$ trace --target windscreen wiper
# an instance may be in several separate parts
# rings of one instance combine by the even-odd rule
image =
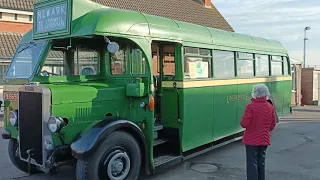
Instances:
[[[18,50],[18,54],[25,50],[35,46],[37,45],[35,44],[28,46],[24,48],[19,51]]]

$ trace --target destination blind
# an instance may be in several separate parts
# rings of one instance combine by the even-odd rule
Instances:
[[[56,5],[39,9],[36,10],[36,21],[37,25],[36,30],[36,34],[64,30],[68,29],[67,28],[68,17],[67,10],[68,12],[67,2],[65,2]]]

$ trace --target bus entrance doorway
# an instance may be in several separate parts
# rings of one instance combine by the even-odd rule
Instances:
[[[175,45],[171,43],[172,44],[158,43],[157,42],[152,44],[152,69],[154,81],[155,93],[155,121],[156,125],[158,125],[162,124],[163,115],[163,111],[161,107],[163,107],[164,96],[163,83],[163,81],[166,81],[173,80],[175,76]]]
[[[152,43],[152,68],[155,92],[154,98],[155,100],[155,120],[153,152],[154,152],[154,164],[156,168],[158,168],[168,163],[177,163],[181,161],[180,150],[179,131],[176,125],[178,112],[176,109],[178,106],[178,101],[176,101],[177,95],[176,91],[173,86],[176,76],[176,44],[172,43],[158,42]],[[172,84],[172,86],[168,87],[168,84]]]

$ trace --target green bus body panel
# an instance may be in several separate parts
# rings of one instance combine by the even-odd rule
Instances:
[[[103,120],[106,114],[110,113],[113,115],[121,114],[122,118],[129,118],[129,107],[125,104],[129,104],[128,101],[124,95],[126,90],[121,86],[109,85],[106,83],[80,83],[78,84],[63,84],[59,85],[55,84],[44,85],[49,88],[52,94],[52,114],[59,117],[68,119],[68,125],[63,128],[64,134],[65,142],[69,144],[73,142],[74,138],[80,133],[92,126],[100,120]],[[61,143],[58,137],[55,137],[55,145],[60,145]]]
[[[181,102],[184,108],[183,112],[183,126],[182,141],[181,143],[183,152],[193,149],[197,147],[220,139],[244,130],[240,125],[241,120],[246,106],[251,102],[251,96],[252,86],[258,83],[251,83],[247,84],[226,85],[211,87],[205,87],[181,89],[182,93],[181,97],[183,97]],[[291,95],[289,90],[291,89],[291,81],[278,81],[276,82],[261,82],[262,84],[266,84],[270,89],[270,91],[276,103],[276,108],[278,116],[286,116],[290,114]]]
[[[47,85],[47,87],[51,89],[52,95],[52,104],[54,105],[61,104],[91,102],[110,101],[119,100],[125,97],[124,96],[125,92],[123,87],[116,86],[115,84],[97,83],[83,83],[79,84],[65,84],[57,85],[55,84],[51,85]]]

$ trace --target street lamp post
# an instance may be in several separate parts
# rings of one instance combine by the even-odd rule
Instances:
[[[304,50],[303,65],[304,69],[305,68],[306,60],[306,41],[308,40],[306,35],[306,31],[312,29],[309,27],[305,27],[304,32],[305,33],[304,40]]]

